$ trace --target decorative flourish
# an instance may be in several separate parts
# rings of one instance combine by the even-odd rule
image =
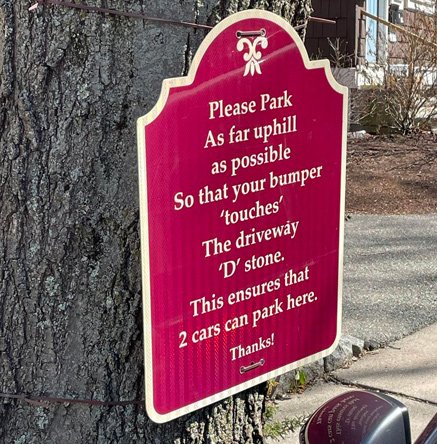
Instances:
[[[253,41],[246,37],[240,38],[237,44],[237,50],[241,52],[244,50],[244,46],[247,45],[248,51],[243,56],[244,60],[247,62],[243,76],[247,76],[249,73],[253,76],[255,73],[262,74],[261,67],[259,62],[262,56],[262,53],[256,49],[259,44],[262,49],[267,48],[268,44],[267,38],[263,35],[255,38]]]

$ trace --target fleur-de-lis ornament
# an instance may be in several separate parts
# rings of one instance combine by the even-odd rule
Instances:
[[[256,49],[259,44],[262,49],[267,48],[268,44],[268,39],[264,36],[257,36],[253,41],[248,38],[244,37],[239,39],[237,45],[237,50],[241,52],[244,48],[246,44],[248,48],[248,52],[244,53],[243,57],[246,62],[245,70],[243,76],[246,76],[250,73],[252,76],[256,73],[261,74],[261,67],[259,62],[262,56],[262,53]]]

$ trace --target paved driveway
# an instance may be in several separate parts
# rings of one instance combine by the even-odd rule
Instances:
[[[343,333],[366,339],[373,339],[381,343],[394,340],[414,332],[437,321],[437,214],[428,215],[392,216],[354,215],[345,224],[344,289],[343,296]]]

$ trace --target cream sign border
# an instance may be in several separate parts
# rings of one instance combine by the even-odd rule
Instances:
[[[140,201],[141,251],[142,265],[143,311],[145,358],[145,375],[146,407],[148,415],[154,422],[161,423],[166,422],[209,405],[306,364],[316,361],[332,353],[340,340],[343,268],[344,207],[345,199],[345,179],[348,89],[337,83],[332,74],[328,60],[310,61],[303,43],[296,32],[289,23],[274,13],[258,10],[249,10],[237,13],[225,19],[212,29],[200,46],[193,59],[192,65],[187,76],[167,79],[163,81],[160,97],[151,111],[137,120],[138,157]],[[253,18],[271,21],[283,28],[294,40],[302,56],[306,70],[324,69],[326,77],[331,87],[337,92],[343,95],[343,126],[342,149],[341,193],[339,222],[340,226],[339,262],[338,267],[339,271],[337,333],[335,342],[330,348],[257,377],[199,401],[163,415],[154,410],[153,397],[152,327],[151,312],[150,273],[148,217],[145,127],[158,117],[165,106],[171,89],[192,84],[204,55],[215,38],[227,28],[240,21]]]

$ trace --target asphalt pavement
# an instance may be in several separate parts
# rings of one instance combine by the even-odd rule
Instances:
[[[371,339],[384,344],[413,333],[437,321],[437,214],[425,215],[392,216],[354,215],[345,224],[343,307],[343,333],[363,339]]]
[[[366,340],[371,340],[383,348],[368,352],[346,369],[338,369],[302,393],[291,395],[286,399],[275,402],[276,414],[270,423],[279,423],[285,419],[297,418],[311,413],[330,399],[346,391],[361,389],[377,391],[393,396],[408,407],[414,442],[428,422],[437,412],[437,214],[399,216],[353,215],[345,224],[343,307],[343,334]],[[298,432],[287,434],[279,440],[268,439],[267,443],[298,444]]]

